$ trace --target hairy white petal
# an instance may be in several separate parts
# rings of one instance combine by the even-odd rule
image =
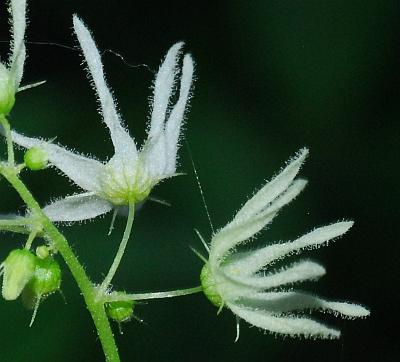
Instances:
[[[264,210],[256,216],[249,218],[245,218],[238,220],[236,218],[216,233],[212,239],[211,243],[213,251],[210,254],[210,259],[222,258],[226,252],[254,235],[271,222],[279,210],[284,206],[290,202],[302,191],[306,184],[306,181],[300,179],[293,182],[286,191],[277,198]]]
[[[141,162],[145,165],[148,171],[150,176],[154,179],[160,179],[168,175],[166,171],[167,160],[166,145],[166,140],[164,132],[160,132],[159,134],[151,138],[147,139],[140,153],[140,158]]]
[[[346,222],[341,222],[318,228],[291,242],[270,245],[250,253],[246,253],[243,257],[238,259],[231,263],[228,267],[234,270],[241,270],[249,276],[268,264],[287,255],[305,248],[312,247],[317,247],[329,240],[337,237],[345,233],[354,223],[350,221]]]
[[[26,0],[11,0],[9,8],[12,18],[12,35],[11,52],[9,62],[11,71],[13,74],[15,82],[15,88],[17,90],[22,78],[26,52],[24,41],[25,32],[26,26]]]
[[[249,323],[255,326],[272,332],[296,337],[297,336],[303,336],[307,338],[323,338],[325,339],[340,338],[340,331],[326,326],[309,318],[286,316],[275,316],[272,314],[267,312],[248,309],[228,302],[227,305],[232,311],[234,313]]]
[[[128,158],[133,158],[137,156],[137,152],[135,144],[133,140],[125,129],[122,127],[120,118],[117,112],[114,100],[106,82],[100,55],[95,43],[89,31],[78,17],[75,14],[73,18],[74,29],[83,52],[89,71],[95,86],[95,89],[99,98],[104,121],[109,129],[111,137],[116,153]]]
[[[247,298],[240,302],[249,307],[257,309],[262,309],[272,313],[285,313],[294,311],[309,310],[320,310],[330,312],[341,315],[343,317],[355,318],[368,316],[371,312],[362,306],[356,304],[343,302],[333,302],[302,292],[291,291],[289,292],[270,292],[254,294],[251,298]]]
[[[270,205],[265,209],[264,208],[263,212],[268,212],[279,211],[283,207],[294,200],[303,190],[307,184],[307,180],[301,179],[296,179],[286,190],[286,191],[272,201]],[[241,221],[236,221],[239,222]]]
[[[308,153],[308,149],[303,147],[282,171],[263,187],[249,200],[243,206],[236,215],[234,219],[238,220],[252,217],[263,210],[265,208],[277,197],[288,188],[293,181],[297,174]]]
[[[188,54],[186,54],[183,60],[183,65],[180,86],[180,91],[178,100],[171,112],[165,127],[165,131],[167,140],[167,152],[168,168],[167,172],[172,174],[175,173],[176,167],[176,160],[180,130],[184,117],[184,115],[188,100],[192,83],[194,67],[192,57]]]
[[[71,222],[84,220],[94,218],[108,212],[112,209],[112,204],[92,193],[85,193],[71,196],[54,202],[43,209],[45,213],[52,221],[67,222]]]
[[[169,104],[169,100],[172,94],[174,86],[174,82],[179,52],[183,45],[183,42],[178,42],[170,48],[156,76],[154,84],[154,94],[150,127],[148,136],[151,138],[163,131],[164,127],[164,122],[166,118],[166,112]]]
[[[325,274],[325,268],[319,264],[311,261],[306,260],[304,261],[297,262],[282,270],[274,273],[270,273],[265,276],[242,276],[242,271],[247,275],[247,269],[241,270],[235,270],[231,268],[224,273],[237,282],[241,283],[244,285],[254,287],[260,289],[267,289],[274,288],[285,285],[319,278]]]
[[[271,222],[278,212],[273,212],[271,213],[261,214],[260,216],[247,220],[247,222],[241,224],[231,225],[222,229],[215,234],[211,240],[210,255],[210,263],[212,264],[221,262],[227,252],[237,246],[244,241],[250,238]]]
[[[81,156],[70,151],[62,147],[44,141],[40,139],[32,138],[21,135],[16,132],[12,131],[12,138],[14,142],[23,147],[28,148],[39,146],[47,153],[49,162],[58,168],[76,184],[85,190],[92,191],[96,191],[100,190],[99,177],[101,173],[104,165],[100,162],[90,158]]]

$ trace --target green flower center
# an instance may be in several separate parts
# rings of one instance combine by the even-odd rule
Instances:
[[[128,166],[115,162],[111,162],[105,166],[104,174],[101,177],[101,195],[108,200],[114,205],[120,206],[140,202],[147,198],[151,190],[155,183],[148,175],[147,170],[138,163],[133,166],[128,165]]]

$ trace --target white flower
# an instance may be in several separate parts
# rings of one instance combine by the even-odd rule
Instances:
[[[19,89],[19,87],[22,77],[26,53],[24,41],[26,22],[26,0],[10,0],[9,10],[11,15],[11,32],[12,36],[11,47],[11,52],[7,64],[0,61],[0,116],[6,116],[11,110],[15,101],[15,95]]]
[[[234,249],[246,242],[273,220],[282,207],[294,199],[305,187],[307,181],[300,179],[294,180],[308,153],[308,149],[301,149],[283,170],[244,204],[232,221],[213,235],[209,249],[209,259],[204,266],[201,275],[201,279],[204,292],[211,302],[220,308],[227,306],[235,315],[253,325],[271,332],[293,336],[302,336],[316,338],[339,338],[340,331],[303,316],[296,315],[295,312],[306,310],[320,310],[351,318],[369,316],[369,311],[362,306],[343,302],[333,302],[299,291],[282,289],[295,283],[317,279],[325,274],[324,266],[309,260],[302,260],[294,263],[283,269],[273,270],[273,265],[276,261],[305,249],[316,248],[343,234],[352,226],[353,222],[349,221],[339,222],[315,229],[293,241],[273,244],[252,251],[238,251]]]
[[[73,17],[74,28],[85,58],[91,79],[98,96],[103,119],[110,132],[115,151],[114,156],[106,163],[74,153],[63,147],[38,139],[26,137],[12,131],[13,141],[26,148],[39,147],[46,152],[49,163],[58,168],[76,184],[86,192],[57,201],[44,208],[45,213],[54,221],[77,221],[96,217],[109,211],[115,206],[133,204],[144,200],[157,183],[176,174],[176,164],[179,136],[192,83],[194,65],[190,55],[186,54],[183,59],[178,99],[174,106],[170,104],[178,72],[177,65],[183,43],[177,43],[170,48],[155,78],[152,111],[148,132],[148,137],[141,149],[137,149],[136,144],[122,124],[112,95],[106,83],[99,52],[89,31],[78,17]]]

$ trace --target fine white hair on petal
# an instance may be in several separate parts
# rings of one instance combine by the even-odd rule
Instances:
[[[302,292],[294,291],[290,291],[288,292],[268,292],[255,294],[251,298],[247,298],[240,302],[248,307],[265,310],[271,313],[285,313],[306,310],[319,310],[329,312],[342,317],[353,318],[361,318],[369,315],[370,311],[364,307],[353,303],[341,302],[332,302],[316,296]]]
[[[104,121],[109,129],[112,141],[115,149],[115,153],[123,156],[126,155],[130,158],[133,158],[137,153],[136,145],[126,130],[122,127],[120,118],[116,108],[114,99],[106,83],[103,67],[100,54],[92,37],[90,32],[75,14],[73,17],[74,30],[76,34],[89,70],[89,73],[93,81],[100,103]]]
[[[147,139],[141,150],[139,155],[140,159],[147,168],[149,174],[154,180],[161,179],[167,175],[166,168],[167,161],[166,144],[165,132],[161,132],[153,137]]]
[[[291,242],[287,242],[279,244],[273,244],[247,254],[241,258],[237,258],[234,262],[230,263],[226,268],[234,270],[238,269],[243,271],[246,275],[251,275],[270,263],[287,255],[305,248],[322,246],[322,244],[343,234],[348,231],[353,224],[353,221],[344,221],[321,227],[310,232]]]
[[[241,270],[229,270],[229,274],[225,273],[230,278],[237,282],[241,283],[245,285],[264,290],[277,287],[309,280],[314,280],[323,276],[326,272],[325,268],[319,264],[308,260],[304,260],[295,263],[277,272],[270,273],[264,276],[247,276],[246,272],[244,273],[246,276],[242,276]]]
[[[250,220],[245,223],[234,225],[228,228],[226,227],[217,232],[213,237],[211,241],[210,254],[210,264],[219,264],[226,255],[227,252],[253,236],[271,222],[277,214],[277,212],[263,214]]]
[[[103,172],[104,165],[100,162],[91,158],[81,156],[61,147],[37,138],[32,138],[21,135],[14,131],[12,131],[12,138],[14,142],[21,146],[26,148],[39,147],[43,149],[47,154],[50,164],[55,166],[73,181],[78,186],[85,190],[92,191],[96,191],[100,190],[101,186],[99,182],[99,176]]]
[[[69,222],[80,221],[90,219],[109,212],[113,207],[111,203],[97,196],[93,193],[82,193],[64,198],[56,201],[43,208],[44,213],[53,221],[58,222]]]
[[[294,158],[290,160],[288,165],[276,176],[257,192],[252,198],[248,200],[235,216],[235,218],[248,218],[254,216],[267,206],[271,202],[289,187],[298,173],[300,168],[309,152],[307,148],[303,148],[298,152]]]
[[[184,43],[182,42],[178,42],[169,49],[165,58],[159,69],[154,82],[154,95],[152,107],[152,112],[150,126],[148,133],[149,138],[153,137],[164,130],[164,122],[166,118],[166,114],[168,107],[170,98],[172,94],[174,86],[174,82],[176,74],[176,70],[179,53]]]
[[[259,214],[252,217],[253,218],[243,217],[235,218],[223,228],[216,233],[212,239],[211,243],[213,251],[210,255],[210,259],[220,258],[223,257],[226,252],[240,244],[242,242],[253,236],[264,228],[268,224],[271,222],[281,208],[293,200],[304,188],[307,182],[304,180],[301,179],[293,181],[291,185],[264,210],[262,210]]]
[[[267,208],[261,212],[268,212],[279,211],[283,207],[288,204],[296,198],[303,190],[307,184],[307,180],[301,179],[297,179],[279,196],[273,200]],[[235,219],[236,222],[240,222],[240,219]]]
[[[227,305],[236,315],[253,325],[268,331],[281,334],[288,335],[294,337],[303,336],[307,338],[316,338],[331,339],[340,337],[340,331],[326,326],[325,325],[308,318],[291,316],[277,316],[267,312],[248,309],[228,302]]]
[[[184,55],[180,87],[180,91],[178,100],[171,112],[165,127],[165,130],[167,142],[167,156],[168,164],[167,172],[173,174],[176,169],[176,160],[180,130],[184,117],[185,111],[190,93],[193,78],[194,66],[192,57],[188,54]]]
[[[24,41],[26,25],[26,0],[11,0],[10,3],[9,9],[11,16],[11,32],[12,36],[11,49],[11,53],[9,58],[9,62],[11,70],[13,74],[15,82],[15,88],[17,90],[22,78],[26,52]]]

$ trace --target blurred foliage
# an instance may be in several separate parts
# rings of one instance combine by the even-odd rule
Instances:
[[[77,45],[71,33],[72,13],[78,13],[92,30],[100,48],[118,51],[130,65],[146,64],[154,71],[164,53],[173,42],[184,38],[197,63],[197,81],[185,132],[215,226],[222,227],[252,192],[275,173],[297,149],[305,145],[311,148],[311,155],[301,175],[311,181],[306,192],[283,212],[271,228],[259,237],[258,243],[293,238],[314,227],[344,218],[354,219],[356,223],[352,231],[329,248],[304,253],[327,266],[328,276],[306,288],[326,297],[360,302],[372,308],[372,316],[367,320],[350,322],[323,315],[325,321],[342,329],[343,337],[340,341],[314,341],[276,338],[242,324],[240,341],[235,344],[235,319],[227,311],[217,317],[215,308],[201,295],[151,302],[136,307],[135,311],[146,323],[124,323],[122,336],[115,329],[123,361],[293,361],[395,361],[397,338],[394,319],[400,300],[398,291],[399,249],[397,226],[399,198],[398,184],[399,130],[399,1],[277,0],[194,2],[186,1],[152,2],[73,0],[58,1],[30,0],[29,53],[25,83],[46,79],[46,85],[20,94],[10,120],[14,128],[28,135],[52,137],[71,148],[105,159],[112,154],[111,142],[97,112],[95,98],[81,66],[82,58],[78,52],[50,44]],[[154,195],[172,202],[171,208],[147,202],[138,216],[126,255],[115,279],[115,288],[131,291],[153,291],[197,285],[202,262],[187,247],[202,248],[193,231],[196,226],[208,240],[211,233],[193,173],[187,146],[183,141],[181,151],[181,170],[187,174],[165,182],[154,190]],[[88,314],[74,282],[64,267],[63,298],[56,293],[41,304],[34,326],[28,329],[30,313],[18,303],[0,302],[0,361],[101,361],[103,357]],[[136,140],[143,140],[153,73],[145,67],[130,66],[107,51],[104,55],[105,69],[125,120]],[[94,281],[100,281],[112,260],[124,227],[124,218],[119,218],[113,235],[106,237],[110,215],[93,222],[62,228]],[[76,192],[77,188],[51,170],[36,173],[22,175],[41,203]],[[22,202],[2,179],[0,213],[23,212]],[[0,10],[0,50],[3,58],[8,50],[8,25],[3,0]],[[24,241],[21,237],[1,233],[0,258]]]

